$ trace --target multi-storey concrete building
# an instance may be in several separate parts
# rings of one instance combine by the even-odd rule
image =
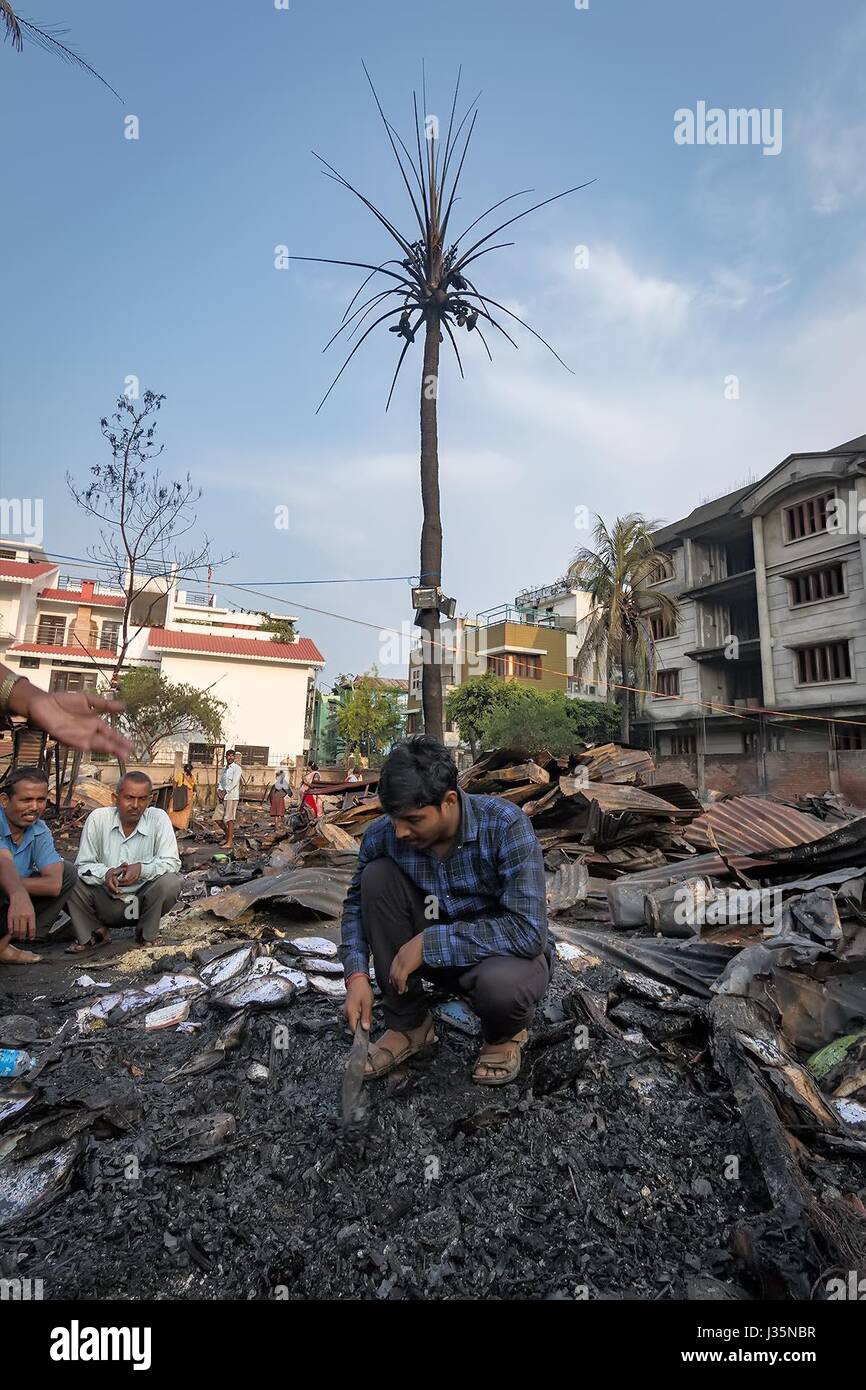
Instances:
[[[170,680],[210,691],[227,704],[225,731],[227,746],[235,746],[246,765],[276,765],[288,759],[301,760],[309,748],[315,683],[325,659],[313,641],[303,637],[291,642],[274,641],[267,625],[271,615],[238,611],[221,604],[212,589],[195,592],[178,589],[173,574],[142,574],[129,622],[130,640],[123,666],[150,666]],[[11,670],[26,674],[36,685],[55,691],[106,690],[117,665],[125,600],[122,588],[115,584],[63,575],[40,547],[0,539],[0,652]],[[223,750],[179,738],[162,740],[156,759],[170,761],[177,750],[199,762],[213,762]]]
[[[586,631],[590,602],[589,595],[561,579],[546,587],[520,592],[513,605],[503,605],[478,613],[474,619],[462,617],[445,620],[440,627],[444,694],[467,681],[489,671],[539,693],[554,691],[587,699],[605,700],[607,693],[604,673],[595,662],[579,678],[576,673],[576,657]],[[421,647],[410,656],[409,676],[408,727],[411,733],[421,728]],[[448,722],[445,731],[446,742],[455,746],[459,741],[458,731]]]
[[[677,598],[678,621],[667,625],[659,613],[648,610],[657,666],[653,693],[646,698],[636,729],[658,754],[692,763],[698,783],[746,790],[837,786],[853,795],[866,792],[864,757],[846,757],[866,749],[866,435],[824,452],[792,454],[762,479],[698,507],[682,520],[656,531],[654,541],[669,561],[656,582],[658,589]],[[725,754],[728,771],[708,776],[706,761]]]

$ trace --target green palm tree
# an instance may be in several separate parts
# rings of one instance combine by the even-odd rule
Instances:
[[[655,650],[649,626],[649,613],[654,610],[667,625],[676,623],[678,608],[676,600],[650,586],[668,558],[656,550],[651,533],[660,523],[634,513],[616,519],[611,528],[597,516],[592,546],[579,548],[568,569],[568,582],[588,592],[592,600],[587,629],[576,659],[576,675],[582,675],[591,659],[605,668],[608,684],[612,683],[616,669],[620,670],[618,700],[621,712],[621,736],[624,743],[629,739],[632,689],[644,690],[652,687],[655,675]]]
[[[39,26],[27,20],[15,11],[9,0],[0,0],[0,20],[5,28],[5,38],[18,53],[23,51],[25,34],[29,42],[50,52],[64,61],[87,71],[101,82],[120,100],[119,94],[82,58],[72,48],[60,41],[60,35],[68,32],[63,28]]]

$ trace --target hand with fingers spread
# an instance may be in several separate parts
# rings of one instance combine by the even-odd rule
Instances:
[[[133,750],[132,745],[99,716],[122,712],[124,706],[121,701],[101,697],[88,691],[56,693],[41,690],[25,678],[17,678],[7,696],[8,713],[22,716],[31,724],[47,733],[65,746],[84,751],[104,752],[119,757],[129,757]],[[17,674],[6,667],[0,666],[0,676],[7,680]]]

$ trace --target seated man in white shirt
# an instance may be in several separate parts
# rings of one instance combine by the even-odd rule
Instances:
[[[115,805],[92,810],[85,822],[76,863],[81,876],[66,905],[78,940],[67,953],[80,953],[110,941],[110,927],[129,922],[134,924],[136,939],[146,943],[156,941],[161,917],[174,905],[182,886],[175,834],[167,813],[150,805],[153,787],[148,775],[133,770],[120,779],[114,797]]]

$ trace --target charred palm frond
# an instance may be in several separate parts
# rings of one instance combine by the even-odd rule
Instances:
[[[326,351],[362,311],[363,315],[347,336],[353,337],[367,313],[391,294],[397,301],[381,315],[348,354],[319,405],[320,410],[373,325],[388,322],[389,331],[404,341],[386,403],[387,411],[404,358],[421,325],[433,324],[442,341],[442,329],[448,336],[463,375],[455,330],[476,331],[489,358],[491,352],[478,324],[486,320],[516,348],[517,344],[490,310],[509,316],[539,340],[566,369],[570,370],[551,344],[512,310],[480,292],[466,274],[466,268],[486,254],[514,243],[489,244],[498,233],[535,211],[588,186],[592,179],[529,206],[466,245],[469,233],[504,204],[532,193],[531,188],[508,194],[476,217],[450,244],[447,240],[449,225],[477,116],[477,96],[458,119],[457,113],[461,76],[458,70],[444,145],[422,130],[417,94],[413,92],[413,152],[388,119],[366,66],[364,70],[420,235],[404,233],[365,195],[319,154],[322,172],[357,198],[370,212],[399,248],[399,256],[376,265],[354,261],[310,256],[293,256],[295,260],[357,267],[370,271],[350,302],[339,328],[326,345]],[[378,275],[396,283],[374,294],[356,311],[354,305],[367,285],[374,289]],[[426,111],[426,91],[422,91],[422,104]]]
[[[67,28],[55,26],[39,26],[16,14],[9,0],[0,0],[0,17],[5,27],[5,37],[17,52],[23,51],[25,34],[30,43],[53,54],[66,63],[79,67],[98,79],[119,100],[123,99],[97,71],[69,46],[61,41],[61,36],[68,32]]]

